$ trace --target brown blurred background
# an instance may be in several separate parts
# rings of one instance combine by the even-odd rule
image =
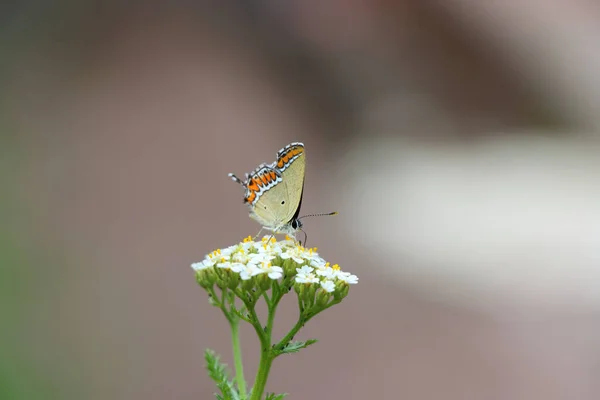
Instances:
[[[220,312],[209,305],[189,266],[215,248],[230,245],[260,228],[247,215],[240,188],[229,180],[227,173],[243,174],[262,162],[272,162],[277,150],[293,140],[305,142],[308,161],[303,212],[341,211],[338,217],[306,220],[309,242],[327,259],[360,276],[360,283],[343,303],[312,321],[299,336],[320,338],[318,345],[276,361],[267,389],[291,394],[291,399],[540,399],[600,399],[600,144],[600,7],[593,2],[507,1],[279,1],[261,0],[123,2],[111,1],[12,1],[4,2],[0,16],[1,75],[0,144],[3,190],[0,202],[0,311],[0,399],[210,399],[215,391],[204,370],[203,348],[215,348],[231,364],[228,328]],[[259,354],[252,331],[245,329],[243,339],[247,378],[252,379]],[[295,305],[291,301],[277,317],[277,329],[282,332],[295,321]]]

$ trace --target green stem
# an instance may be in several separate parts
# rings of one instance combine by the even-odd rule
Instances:
[[[239,319],[234,317],[229,320],[231,328],[232,343],[234,360],[236,375],[236,381],[240,396],[243,399],[245,399],[247,395],[246,382],[244,377],[241,348],[240,344],[239,333]]]
[[[289,331],[287,335],[278,342],[274,347],[276,349],[280,350],[291,340],[310,318],[305,319],[301,315],[293,328]]]
[[[284,338],[283,338],[273,347],[278,350],[283,348],[297,333],[306,323],[319,313],[331,307],[336,304],[338,304],[341,300],[337,301],[333,301],[318,310],[318,312],[313,314],[309,311],[310,312],[301,312],[300,316],[297,322]],[[299,302],[299,306],[301,307],[301,302]]]
[[[269,339],[269,346],[270,344],[270,340],[272,333],[273,326],[274,322],[275,312],[279,302],[282,296],[277,289],[277,282],[274,282],[272,288],[273,295],[272,299],[272,303],[268,301],[268,315],[267,324],[266,328]]]
[[[261,356],[259,366],[252,391],[252,395],[250,400],[261,400],[266,386],[266,385],[271,366],[275,356],[271,350],[271,338],[276,306],[279,300],[278,298],[273,298],[274,302],[269,305],[267,323],[265,331],[264,340],[261,340]]]
[[[254,385],[252,389],[252,395],[250,400],[260,400],[262,399],[268,377],[272,363],[274,358],[270,351],[270,347],[265,348],[262,345],[260,362],[255,381]]]
[[[270,333],[264,332],[262,326],[254,308],[254,304],[248,303],[244,303],[250,315],[250,323],[254,328],[260,341],[262,347],[269,345]]]

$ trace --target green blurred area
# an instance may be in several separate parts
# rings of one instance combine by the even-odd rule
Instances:
[[[36,239],[33,206],[23,199],[24,178],[31,160],[22,141],[28,136],[16,127],[13,120],[14,105],[11,98],[10,82],[16,68],[14,63],[31,45],[34,39],[39,39],[43,27],[39,21],[53,21],[42,16],[50,8],[42,2],[12,2],[12,8],[5,9],[0,30],[0,82],[4,89],[0,95],[0,183],[2,187],[0,200],[0,400],[73,398],[74,391],[58,383],[57,376],[64,376],[66,361],[48,363],[46,355],[37,354],[40,348],[52,348],[46,341],[48,332],[43,331],[43,324],[37,324],[34,316],[53,307],[50,288],[55,281],[46,279],[63,271],[56,270],[50,251]],[[53,315],[45,315],[48,320]]]
[[[34,326],[28,318],[35,309],[38,303],[43,297],[44,289],[41,278],[49,272],[46,268],[51,268],[51,264],[42,257],[43,249],[36,248],[34,243],[26,237],[29,228],[27,206],[18,197],[19,190],[18,173],[24,163],[24,156],[16,142],[5,131],[1,138],[0,157],[0,180],[4,189],[0,200],[0,283],[0,313],[2,323],[0,329],[0,399],[31,399],[40,398],[49,399],[61,397],[52,376],[56,371],[49,373],[35,363],[36,358],[32,351],[31,341],[43,339],[44,332],[31,332]],[[56,365],[56,370],[60,369],[62,365]]]

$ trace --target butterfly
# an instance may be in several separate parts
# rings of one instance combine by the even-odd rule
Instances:
[[[299,142],[293,142],[278,151],[276,161],[271,164],[261,164],[246,176],[245,182],[230,172],[229,177],[245,189],[244,202],[248,205],[250,212],[250,217],[260,223],[264,229],[270,230],[275,234],[287,234],[292,236],[303,227],[301,219],[305,217],[321,215],[334,215],[338,212],[322,214],[316,214],[299,217],[303,195],[305,175],[305,166],[306,162],[304,144]]]

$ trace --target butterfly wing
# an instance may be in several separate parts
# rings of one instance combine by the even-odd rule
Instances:
[[[277,154],[277,160],[271,165],[262,164],[249,174],[245,182],[231,174],[232,179],[246,187],[244,201],[250,207],[250,216],[267,229],[280,233],[289,233],[294,231],[290,223],[298,217],[302,199],[304,183],[305,162],[304,145],[296,142],[292,143],[280,150]]]
[[[246,195],[244,200],[248,205],[250,209],[250,217],[254,219],[267,229],[272,230],[276,230],[281,224],[281,216],[287,212],[287,195],[281,172],[269,165],[262,165],[250,173],[246,185]]]
[[[244,199],[244,203],[246,203],[253,208],[263,195],[282,181],[282,175],[278,170],[269,165],[262,164],[254,170],[249,174],[248,174],[246,182],[243,184],[246,190]]]
[[[285,147],[278,152],[277,159],[275,166],[280,171],[283,178],[282,184],[284,185],[287,193],[287,207],[286,212],[282,214],[282,218],[281,223],[288,224],[297,218],[300,211],[303,193],[305,174],[305,151],[303,143],[292,143]]]

